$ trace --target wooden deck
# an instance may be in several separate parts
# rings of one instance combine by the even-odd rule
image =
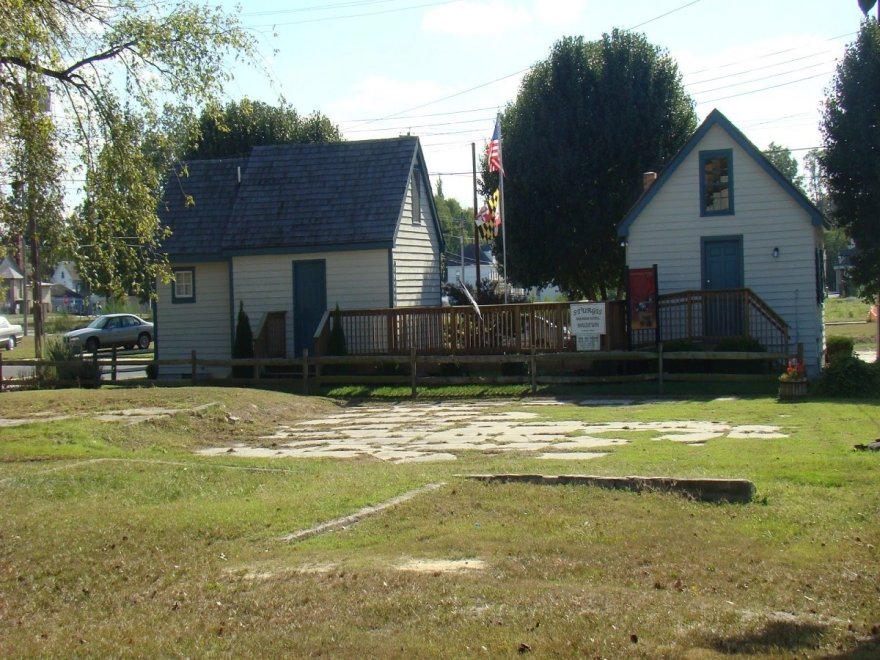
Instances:
[[[570,332],[570,302],[481,306],[481,318],[471,306],[402,308],[361,310],[342,310],[340,314],[349,355],[406,355],[414,349],[418,355],[512,354],[517,353],[574,351],[574,342]],[[790,349],[788,328],[784,320],[748,288],[717,291],[687,291],[659,296],[660,341],[686,340],[704,347],[713,347],[723,338],[749,336],[758,340],[768,351],[783,352]],[[649,349],[656,347],[658,333],[654,330],[636,330],[627,338],[626,301],[610,301],[607,308],[608,333],[603,340],[602,350]],[[315,334],[315,352],[318,357],[325,354],[332,319],[328,311]]]

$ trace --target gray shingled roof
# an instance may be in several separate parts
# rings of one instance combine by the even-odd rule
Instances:
[[[188,162],[189,177],[181,180],[182,191],[173,180],[166,193],[166,201],[160,210],[160,219],[175,232],[163,245],[171,256],[202,256],[247,252],[316,249],[345,246],[391,244],[400,215],[408,181],[418,148],[416,136],[391,139],[323,144],[298,144],[255,147],[248,158]],[[184,193],[192,196],[196,204],[186,207]],[[241,184],[236,176],[241,166]]]

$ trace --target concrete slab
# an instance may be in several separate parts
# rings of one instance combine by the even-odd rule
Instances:
[[[539,421],[537,412],[496,410],[510,402],[499,401],[481,402],[462,403],[407,403],[353,407],[321,420],[279,425],[274,434],[260,437],[263,447],[254,447],[240,444],[233,447],[221,447],[201,451],[204,455],[255,456],[337,457],[347,458],[370,457],[395,463],[416,461],[455,460],[455,454],[463,452],[534,452],[540,457],[564,455],[564,460],[577,460],[576,456],[587,453],[590,460],[602,454],[594,449],[624,445],[631,441],[626,437],[628,433],[649,433],[657,440],[667,440],[697,446],[716,439],[758,438],[767,439],[786,437],[779,427],[767,425],[732,425],[722,421],[678,420],[648,422],[630,421],[587,422],[574,420],[554,421]],[[584,401],[600,405],[629,405],[635,399],[602,399]],[[524,401],[523,405],[561,405],[565,403],[556,400]]]

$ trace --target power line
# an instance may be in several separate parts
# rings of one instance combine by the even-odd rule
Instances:
[[[284,22],[277,22],[269,24],[253,25],[245,26],[250,29],[269,28],[274,28],[284,26],[298,25],[359,18],[389,14],[443,5],[451,4],[458,0],[442,0],[444,1],[432,2],[409,6],[362,13],[323,17]]]
[[[398,2],[401,0],[350,0],[350,1],[331,4],[315,5],[306,7],[248,12],[243,12],[241,16],[266,16],[297,13],[302,13],[312,11],[323,11],[342,8],[348,8],[379,4],[386,4],[390,2]]]
[[[692,0],[692,1],[653,18],[628,28],[625,29],[629,30],[633,30],[661,19],[698,3],[702,0]]]
[[[758,89],[725,96],[705,101],[699,101],[697,105],[703,105],[729,99],[776,89],[801,82],[831,75],[828,71],[824,73],[817,74],[778,84]]]

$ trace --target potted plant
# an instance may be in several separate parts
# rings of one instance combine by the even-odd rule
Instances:
[[[780,400],[789,400],[802,398],[806,396],[807,392],[807,380],[803,361],[799,359],[791,359],[788,363],[786,369],[779,377],[779,385],[778,396]]]

